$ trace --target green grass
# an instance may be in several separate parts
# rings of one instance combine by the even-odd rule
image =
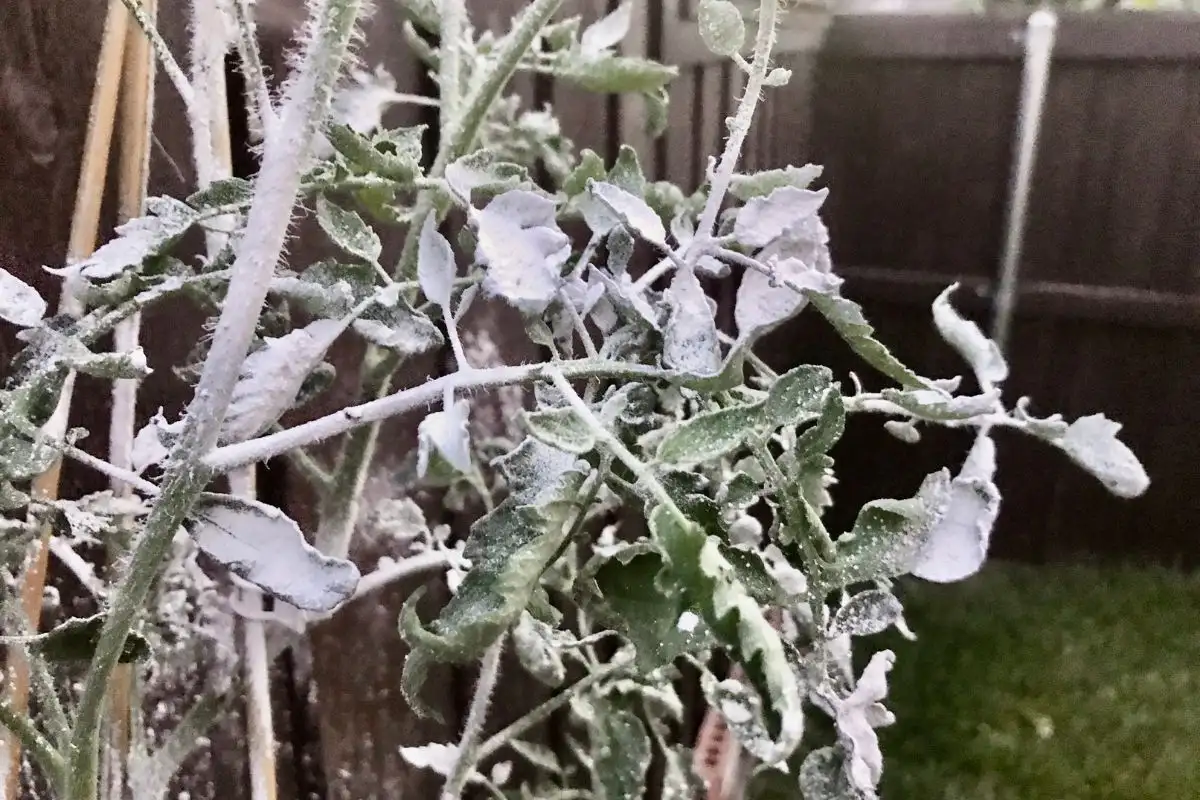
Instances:
[[[1200,576],[1189,577],[1163,570],[1078,567],[1020,567],[996,566],[960,585],[942,586],[913,582],[899,587],[908,621],[920,639],[911,644],[890,633],[861,642],[867,651],[889,647],[897,652],[889,706],[899,718],[894,727],[880,731],[886,762],[881,795],[887,800],[1170,800],[1200,797]]]

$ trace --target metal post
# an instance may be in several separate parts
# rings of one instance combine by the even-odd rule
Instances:
[[[1016,300],[1019,271],[1023,248],[1031,180],[1036,160],[1038,137],[1043,114],[1058,20],[1054,11],[1039,9],[1028,18],[1024,40],[1025,50],[1022,91],[1017,134],[1014,146],[1014,163],[1007,214],[1007,222],[999,281],[996,297],[992,335],[1003,353],[1006,347]]]

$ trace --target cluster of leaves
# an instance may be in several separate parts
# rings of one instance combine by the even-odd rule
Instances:
[[[474,781],[508,797],[641,797],[652,758],[663,763],[663,796],[690,797],[697,778],[676,735],[683,708],[673,686],[684,663],[699,671],[705,696],[765,773],[797,785],[808,800],[875,797],[884,765],[875,730],[894,721],[884,704],[893,654],[879,651],[857,676],[850,664],[853,640],[906,624],[890,582],[906,574],[936,582],[961,581],[981,568],[999,509],[993,429],[1012,428],[1049,442],[1124,498],[1143,493],[1149,480],[1109,419],[1035,418],[1024,398],[1007,407],[1000,392],[1009,371],[998,347],[951,305],[952,286],[932,304],[933,324],[973,373],[980,393],[961,394],[959,378],[922,377],[887,351],[834,272],[814,165],[735,174],[735,151],[694,195],[645,177],[635,150],[624,146],[611,166],[590,150],[574,158],[548,111],[524,112],[501,100],[487,107],[478,142],[426,173],[421,127],[378,132],[363,124],[328,125],[329,152],[304,175],[303,188],[318,224],[343,254],[292,273],[279,271],[218,437],[224,449],[267,440],[285,413],[304,404],[330,383],[329,348],[345,334],[361,338],[378,361],[394,365],[449,343],[458,364],[436,397],[401,391],[397,411],[440,402],[420,423],[415,472],[426,485],[466,484],[490,507],[457,551],[401,498],[387,508],[400,537],[442,557],[452,576],[452,597],[432,621],[420,620],[414,594],[399,624],[412,649],[405,665],[404,693],[418,710],[425,671],[432,663],[472,663],[510,641],[526,671],[560,693],[500,738],[405,749],[409,762],[444,773],[455,791]],[[254,184],[227,179],[184,201],[160,198],[91,258],[62,271],[90,305],[81,318],[50,317],[35,290],[0,269],[0,314],[27,345],[0,397],[0,509],[46,513],[25,486],[80,438],[50,439],[41,430],[71,372],[136,379],[149,372],[143,354],[91,350],[121,319],[162,298],[184,294],[215,310],[222,302],[241,229],[223,254],[192,266],[169,256],[187,230],[246,210]],[[361,576],[351,562],[316,550],[284,512],[257,501],[208,492],[191,505],[183,543],[276,599],[277,608],[327,614],[354,595]],[[915,480],[912,497],[869,502],[849,532],[830,532],[823,521],[834,479],[834,448],[853,414],[880,416],[891,433],[914,444],[927,424],[972,429],[976,440],[962,465]],[[633,18],[629,2],[586,29],[574,18],[544,26],[516,67],[599,91],[639,92],[651,102],[650,127],[660,129],[671,68],[615,53]],[[759,340],[805,311],[821,315],[857,355],[892,385],[876,393],[841,385],[826,366],[805,364],[777,375],[753,354]],[[466,310],[481,297],[512,306],[550,358],[536,365],[477,367],[467,362],[458,329]],[[457,97],[473,97],[485,85],[508,38],[471,32],[436,49],[425,37],[441,33],[436,2],[407,2],[409,41],[433,68],[451,45],[463,56]],[[534,403],[521,417],[522,437],[499,454],[471,434],[471,389],[532,383]],[[724,0],[703,0],[699,15],[703,41],[772,87],[789,79],[760,52],[752,65],[739,55],[746,33],[740,10]],[[136,435],[132,462],[138,475],[172,464],[183,422],[158,416]],[[416,275],[391,274],[372,220],[412,223]],[[565,752],[549,752],[524,736],[529,727],[565,705],[573,725]],[[702,280],[735,275],[735,331],[721,332]],[[72,526],[96,527],[77,502],[53,504]],[[743,678],[720,677],[716,654],[740,664]],[[828,741],[812,745],[813,716],[827,718]],[[333,425],[360,423],[360,406],[330,416]],[[533,777],[514,787],[514,760]],[[530,177],[540,165],[552,180],[548,189]],[[46,641],[79,633],[74,621]],[[143,479],[136,487],[150,499],[158,489]]]

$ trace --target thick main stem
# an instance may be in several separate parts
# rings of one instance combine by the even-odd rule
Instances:
[[[235,261],[228,294],[180,440],[169,463],[158,500],[152,509],[100,635],[79,706],[71,744],[68,800],[93,800],[96,795],[97,734],[105,689],[134,621],[141,612],[175,534],[212,475],[201,459],[214,445],[253,335],[277,262],[285,244],[302,171],[308,160],[314,133],[328,113],[331,92],[347,52],[360,7],[359,0],[315,0],[299,73],[289,86],[278,129],[269,137],[244,239]]]

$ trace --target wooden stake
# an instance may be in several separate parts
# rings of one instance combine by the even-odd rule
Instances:
[[[127,28],[125,9],[119,0],[110,0],[106,12],[85,144],[67,254],[68,263],[85,258],[95,250],[99,229],[100,214],[108,167]],[[44,526],[28,554],[21,582],[21,604],[30,630],[37,630],[41,614],[51,532],[49,526]],[[9,667],[8,702],[14,713],[27,714],[29,694],[29,669],[23,658],[13,653]],[[64,435],[68,425],[74,378],[73,373],[66,380],[54,413],[43,429],[47,436],[58,440]],[[20,784],[21,746],[15,737],[5,731],[5,748],[8,760],[4,784],[6,798],[17,798]],[[33,480],[31,490],[34,499],[44,502],[58,497],[62,463],[59,459],[45,472]],[[65,282],[58,307],[61,313],[78,315],[82,309],[70,282]]]

